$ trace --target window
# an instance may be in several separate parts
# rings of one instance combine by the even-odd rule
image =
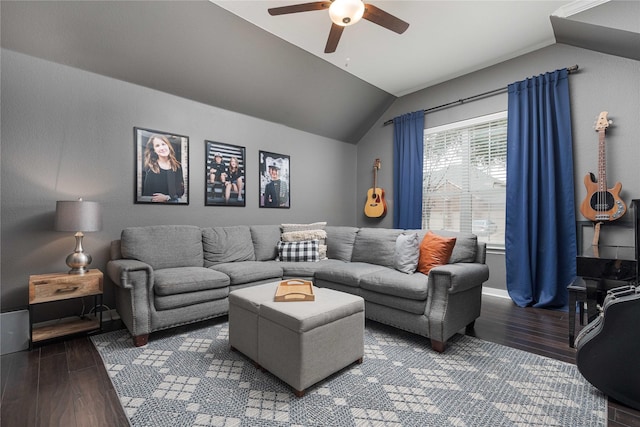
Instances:
[[[422,226],[425,229],[441,229],[474,233],[491,248],[504,249],[506,177],[507,111],[425,130],[424,144]]]

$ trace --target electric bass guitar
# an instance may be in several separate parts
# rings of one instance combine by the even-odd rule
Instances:
[[[384,198],[384,189],[377,187],[377,172],[379,169],[381,164],[380,159],[376,159],[373,166],[374,174],[374,179],[373,188],[368,189],[367,199],[365,205],[364,212],[367,217],[374,218],[379,218],[386,215],[387,209],[386,202]]]
[[[627,209],[624,201],[620,198],[619,194],[621,190],[621,183],[617,182],[612,189],[607,189],[606,178],[605,133],[605,131],[612,122],[607,119],[608,112],[602,111],[597,120],[595,129],[599,134],[598,176],[597,180],[593,173],[587,174],[584,179],[584,183],[587,191],[587,195],[580,206],[580,210],[583,216],[592,221],[612,221],[618,219],[624,215]]]

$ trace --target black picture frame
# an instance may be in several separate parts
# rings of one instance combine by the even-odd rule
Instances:
[[[246,204],[246,147],[207,140],[205,140],[205,206],[229,206],[244,207]],[[237,164],[236,172],[232,168],[232,162]],[[218,153],[221,160],[218,160]]]
[[[264,208],[290,208],[291,203],[290,190],[291,186],[290,165],[290,156],[271,152],[259,150],[259,207]],[[277,175],[277,179],[273,178]]]
[[[134,202],[138,204],[173,205],[189,205],[189,137],[173,133],[138,127],[134,127],[135,165],[135,179]],[[168,147],[167,161],[164,168],[158,165],[158,157],[152,149],[150,140],[159,141]]]

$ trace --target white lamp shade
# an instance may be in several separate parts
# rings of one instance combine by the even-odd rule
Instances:
[[[77,200],[79,201],[56,201],[55,229],[58,231],[91,232],[100,230],[102,222],[100,205],[96,202]]]
[[[342,26],[348,26],[357,23],[362,17],[364,13],[365,7],[364,3],[360,0],[334,0],[329,8],[329,14],[331,19],[334,24]]]

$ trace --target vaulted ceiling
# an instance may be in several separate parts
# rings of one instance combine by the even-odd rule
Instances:
[[[132,2],[110,1],[0,1],[0,40],[3,48],[93,72],[342,141],[356,143],[397,97],[556,42],[565,43],[629,57],[639,56],[640,2],[496,1],[371,1],[377,6],[409,22],[410,26],[405,34],[398,35],[366,21],[345,29],[336,53],[329,56],[322,53],[330,25],[323,11],[275,17],[265,14],[268,7],[299,2],[265,1],[150,1]]]

